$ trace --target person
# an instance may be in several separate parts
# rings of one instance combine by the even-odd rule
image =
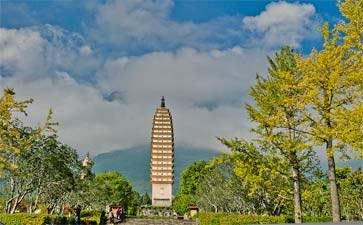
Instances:
[[[110,223],[110,224],[114,224],[114,215],[112,211],[112,209],[110,209],[108,218]]]
[[[76,213],[75,218],[75,223],[76,225],[80,225],[81,223],[81,217],[80,219],[81,213],[81,207],[82,206],[78,205],[77,206],[75,209],[75,215]]]
[[[104,210],[102,210],[100,217],[100,225],[105,225],[106,223],[107,218],[106,218],[105,214],[106,214]]]
[[[122,219],[121,218],[121,211],[120,206],[118,209],[117,207],[116,215],[118,220]]]

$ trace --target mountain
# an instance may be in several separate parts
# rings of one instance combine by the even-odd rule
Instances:
[[[151,192],[150,187],[150,146],[140,146],[121,150],[117,150],[110,152],[100,154],[94,157],[93,162],[94,160],[93,172],[98,173],[112,171],[118,171],[130,181],[134,189],[140,193]],[[175,194],[179,188],[180,178],[180,173],[190,164],[197,161],[204,160],[208,161],[213,158],[219,155],[219,152],[204,149],[190,148],[182,146],[176,146],[174,152],[175,156],[174,157],[174,181],[173,190]]]
[[[124,175],[131,183],[135,190],[142,194],[146,192],[150,193],[150,146],[140,146],[121,150],[117,150],[110,152],[100,154],[94,157],[93,162],[94,160],[93,172],[98,173],[112,171],[117,171]],[[202,160],[208,161],[221,153],[218,152],[204,149],[190,148],[183,146],[175,146],[175,153],[174,181],[173,189],[174,193],[177,193],[180,181],[180,173],[189,165],[194,162]],[[352,160],[345,162],[337,160],[337,167],[350,166],[354,169],[358,168],[359,166],[363,167],[363,160]],[[320,159],[320,164],[323,171],[327,171],[327,164],[326,159],[321,156]]]

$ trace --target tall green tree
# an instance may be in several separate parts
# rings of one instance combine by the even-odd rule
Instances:
[[[301,96],[305,91],[300,84],[304,76],[298,70],[296,60],[298,56],[292,48],[288,47],[283,47],[280,52],[276,53],[274,59],[267,57],[270,64],[267,78],[257,76],[257,82],[255,86],[251,87],[250,94],[253,98],[255,104],[247,104],[246,108],[252,121],[256,123],[257,127],[253,131],[258,134],[259,141],[273,146],[273,150],[277,150],[284,160],[291,168],[291,176],[293,181],[294,207],[295,223],[302,223],[301,188],[300,189],[302,167],[306,166],[313,157],[313,151],[312,151],[305,133],[296,131],[303,131],[307,121],[303,118],[303,114],[305,107],[301,100]]]
[[[37,145],[32,154],[29,158],[32,158],[33,163],[38,166],[35,170],[37,174],[38,181],[35,198],[40,200],[46,207],[49,214],[53,214],[57,210],[60,212],[65,204],[65,196],[76,188],[76,182],[80,179],[81,167],[81,162],[79,161],[79,157],[76,150],[67,145],[64,144],[59,141],[56,135],[51,135],[49,136],[43,136],[41,140]],[[39,160],[43,161],[40,163],[34,163]]]
[[[240,178],[235,174],[234,170],[233,161],[229,154],[222,154],[222,155],[212,160],[210,164],[208,165],[209,169],[209,173],[205,175],[202,181],[196,190],[195,200],[197,204],[203,211],[207,211],[237,213],[248,213],[250,208],[246,199],[246,195],[247,195]]]
[[[115,204],[123,206],[126,211],[130,207],[136,207],[130,203],[134,202],[135,194],[130,184],[120,173],[116,172],[109,172],[107,173],[100,173],[88,181],[86,188],[82,188],[79,193],[78,202],[77,204],[80,204],[86,207],[93,209],[102,210],[106,205]]]
[[[175,199],[173,202],[173,208],[177,213],[183,215],[188,211],[187,207],[196,203],[195,198],[196,191],[198,187],[204,178],[208,173],[208,169],[207,165],[208,165],[206,161],[202,160],[203,161],[195,162],[188,166],[181,174],[181,180],[179,193],[177,194]]]
[[[203,179],[208,173],[209,170],[207,161],[202,160],[201,161],[192,163],[192,164],[187,167],[181,174],[180,193],[184,194],[188,194],[195,195],[195,192],[197,188]]]
[[[29,150],[23,150],[13,156],[12,160],[18,165],[16,168],[6,171],[4,178],[4,183],[7,190],[7,196],[6,213],[13,213],[22,201],[25,199],[29,202],[28,209],[30,213],[37,209],[38,203],[42,202],[46,205],[49,213],[53,213],[55,208],[62,208],[62,200],[66,193],[73,189],[75,181],[78,177],[80,168],[80,164],[77,153],[70,147],[59,142],[56,135],[46,136],[42,135],[31,143]],[[22,130],[27,131],[24,135],[35,131],[28,127]]]

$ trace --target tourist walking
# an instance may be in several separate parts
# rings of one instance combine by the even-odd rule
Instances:
[[[75,225],[80,225],[81,223],[81,217],[80,219],[81,215],[81,207],[82,206],[78,205],[77,206],[75,209]]]
[[[108,218],[109,220],[109,224],[113,224],[112,225],[114,224],[114,215],[112,211],[112,209],[110,209]]]
[[[117,207],[116,216],[118,220],[121,220],[121,215],[122,211],[120,207],[118,209]]]

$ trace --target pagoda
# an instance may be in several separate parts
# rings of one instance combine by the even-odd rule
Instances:
[[[151,197],[153,206],[172,206],[172,191],[174,167],[174,139],[172,117],[168,108],[165,107],[165,100],[163,95],[161,100],[161,104],[159,108],[157,108],[154,116],[153,123],[151,142],[151,181],[152,195]]]

